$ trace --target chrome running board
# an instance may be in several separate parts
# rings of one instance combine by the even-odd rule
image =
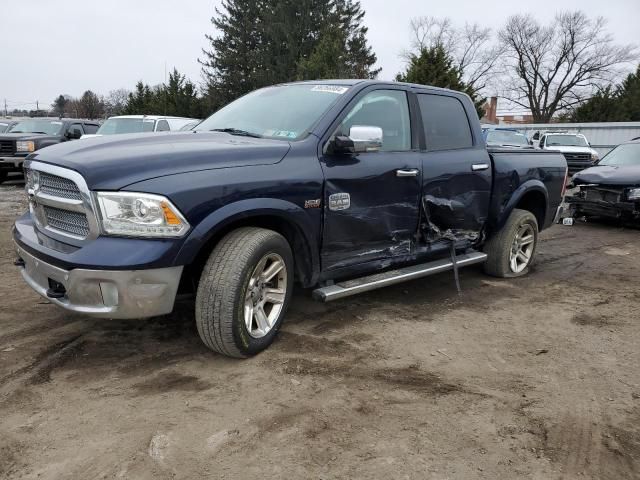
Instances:
[[[314,299],[326,302],[387,286],[451,270],[455,267],[450,257],[422,264],[405,267],[382,273],[375,274],[315,289],[312,294]],[[485,262],[487,255],[480,252],[472,252],[456,256],[457,268]]]

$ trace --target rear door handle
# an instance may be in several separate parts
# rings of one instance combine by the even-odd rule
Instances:
[[[399,177],[414,177],[418,176],[420,170],[416,169],[399,169],[397,170],[396,171],[396,176]]]
[[[480,163],[482,164],[473,164],[471,167],[472,171],[480,171],[489,169],[489,164],[485,163]]]

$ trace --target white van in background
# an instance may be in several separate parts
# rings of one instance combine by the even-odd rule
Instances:
[[[155,132],[170,131],[177,131],[187,124],[200,121],[192,118],[151,115],[122,115],[108,118],[100,127],[95,134],[85,134],[81,138],[88,138],[98,136],[131,133]]]

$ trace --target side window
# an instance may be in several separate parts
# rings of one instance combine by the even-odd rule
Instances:
[[[165,120],[159,120],[157,125],[156,130],[158,132],[165,131],[169,131],[170,129],[168,122]]]
[[[426,139],[427,150],[443,150],[469,148],[473,146],[472,136],[468,118],[462,104],[457,98],[448,96],[431,94],[419,94],[418,98]]]
[[[351,127],[355,125],[364,126],[373,126],[381,128],[383,132],[383,139],[381,151],[406,151],[411,149],[411,131],[409,111],[406,92],[398,90],[376,90],[363,96],[347,115],[336,131],[343,135],[348,135]]]
[[[98,128],[98,125],[92,124],[84,124],[84,129],[85,133],[90,134],[95,134]]]
[[[73,123],[75,124],[71,124],[68,131],[71,136],[70,138],[78,138],[81,136],[85,133],[80,123]]]

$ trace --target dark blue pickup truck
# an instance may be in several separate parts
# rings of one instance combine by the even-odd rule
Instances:
[[[53,303],[73,311],[106,318],[140,318],[170,313],[177,294],[195,294],[195,318],[202,341],[213,350],[234,357],[248,357],[267,347],[277,333],[290,300],[294,281],[313,289],[314,298],[327,301],[406,280],[481,262],[488,274],[504,277],[524,275],[533,260],[540,230],[550,226],[558,214],[566,182],[567,166],[561,153],[501,149],[487,152],[473,104],[465,94],[426,86],[375,81],[319,81],[280,85],[254,91],[218,111],[191,131],[148,136],[132,134],[64,143],[33,153],[24,164],[30,211],[15,222],[14,234],[22,276],[31,287]]]

